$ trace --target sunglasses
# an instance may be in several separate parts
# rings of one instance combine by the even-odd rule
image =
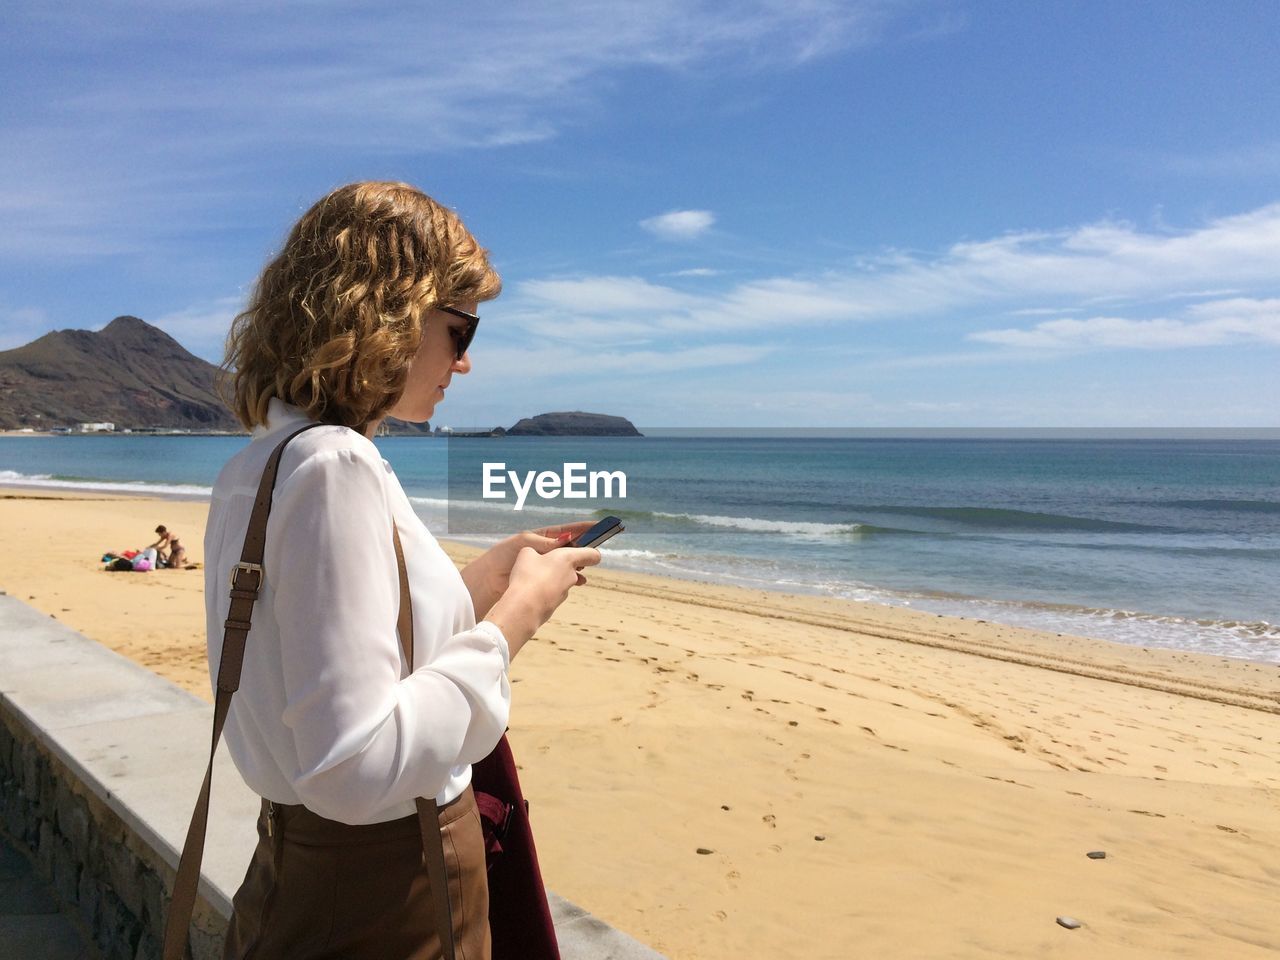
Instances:
[[[437,309],[467,321],[466,327],[459,329],[451,327],[450,334],[454,338],[457,362],[462,360],[474,338],[480,319],[478,315],[466,312],[450,306],[438,306]]]

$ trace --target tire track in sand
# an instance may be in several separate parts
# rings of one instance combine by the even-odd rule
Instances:
[[[1085,658],[1065,652],[1050,652],[1006,642],[1000,643],[952,634],[944,637],[935,633],[903,627],[890,628],[872,618],[862,618],[852,613],[813,614],[786,608],[783,593],[776,604],[735,598],[732,603],[666,586],[649,588],[633,582],[607,584],[607,589],[648,599],[677,602],[699,607],[746,613],[766,619],[828,629],[860,636],[943,650],[1134,687],[1267,713],[1280,715],[1280,692],[1263,688],[1258,689],[1178,676],[1157,670],[1137,669],[1128,664],[1109,664],[1099,661],[1096,655]],[[963,622],[959,617],[948,620]]]

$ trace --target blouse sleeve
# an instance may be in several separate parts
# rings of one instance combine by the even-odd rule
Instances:
[[[506,728],[510,699],[505,638],[493,624],[482,624],[439,645],[439,654],[403,679],[396,625],[400,591],[392,541],[391,511],[382,478],[383,465],[356,451],[343,449],[315,453],[284,480],[275,493],[268,529],[264,576],[271,587],[279,634],[286,703],[283,719],[296,741],[297,765],[290,778],[301,802],[324,817],[358,823],[386,808],[420,796],[437,796],[455,767],[480,760],[492,750]]]

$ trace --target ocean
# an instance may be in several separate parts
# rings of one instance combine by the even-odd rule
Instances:
[[[438,536],[478,543],[493,540],[494,532],[610,513],[623,517],[628,529],[604,548],[608,566],[743,586],[866,600],[1076,635],[1280,664],[1280,439],[1058,439],[852,436],[702,436],[670,431],[639,439],[529,438],[483,439],[381,438],[377,441],[422,517]],[[104,435],[0,439],[0,483],[195,497],[206,496],[222,464],[248,441],[242,437]],[[592,470],[622,471],[628,480],[625,500],[531,500],[517,513],[511,499],[484,501],[478,497],[482,462],[501,462],[518,473],[582,461]]]

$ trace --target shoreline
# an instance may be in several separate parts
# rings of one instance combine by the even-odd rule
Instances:
[[[1054,661],[1072,662],[1056,650],[1061,641],[1090,647],[1090,656],[1116,660],[1128,666],[1137,666],[1150,656],[1170,657],[1179,662],[1192,657],[1215,663],[1233,663],[1280,672],[1280,663],[1134,644],[921,610],[906,606],[813,593],[603,567],[598,569],[612,578],[611,589],[643,596],[664,595],[718,609],[741,611],[800,625],[864,631],[878,626],[884,618],[915,620],[915,628],[892,637],[899,641],[1006,659],[988,650],[990,643],[970,645],[963,634],[947,633],[948,640],[926,640],[936,619],[962,630],[986,628],[1028,641],[1011,662],[1028,662],[1051,669]],[[207,507],[208,497],[82,488],[21,487],[0,481],[0,506],[6,501],[114,502],[157,503],[157,516],[164,514],[163,505],[170,503]],[[484,548],[446,538],[437,540],[458,567],[481,553]],[[202,547],[184,534],[191,560],[203,564]],[[154,571],[165,576],[187,571]],[[1280,691],[1274,695],[1280,705]]]
[[[1280,667],[1280,625],[1234,618],[1214,620],[1147,610],[1124,610],[1039,600],[990,598],[918,588],[896,588],[862,585],[839,594],[805,589],[799,584],[782,585],[764,581],[752,581],[715,571],[688,569],[659,572],[643,569],[644,564],[624,557],[616,559],[625,573],[669,579],[675,582],[764,591],[771,595],[823,598],[949,617],[977,623],[997,623],[1010,628],[1051,634],[1057,637],[1078,637],[1135,649],[1163,649]],[[128,481],[47,481],[33,485],[20,480],[0,478],[0,497],[7,492],[18,496],[115,497],[180,502],[208,503],[208,486],[187,491],[154,486],[134,490]],[[1198,648],[1182,632],[1210,626],[1226,632],[1235,644],[1249,644],[1249,630],[1266,629],[1264,642],[1272,647],[1255,655]],[[1140,636],[1134,641],[1115,634],[1124,632],[1116,623],[1132,631],[1136,624],[1156,633],[1158,639]],[[448,540],[447,534],[439,542],[454,544],[459,550],[482,549],[463,542]],[[1163,632],[1172,635],[1168,642],[1158,635]]]
[[[1087,939],[1090,956],[1127,959],[1163,955],[1264,957],[1280,946],[1269,903],[1280,837],[1280,666],[1067,637],[852,601],[707,584],[598,568],[513,663],[511,737],[532,809],[547,886],[676,960],[752,956],[950,956],[968,959],[1057,955],[1066,936]],[[195,501],[34,491],[41,499],[22,498],[0,490],[0,588],[209,700],[204,638],[203,571],[102,573],[96,554],[162,522],[180,533],[198,562],[205,505]],[[1069,933],[1053,922],[1064,913],[1086,925]],[[476,551],[447,544],[457,563]]]
[[[120,489],[127,484],[122,481],[118,485],[105,488],[100,488],[67,481],[65,486],[53,483],[43,486],[34,486],[0,478],[0,496],[17,496],[29,499],[140,499],[164,502],[170,501],[208,503],[209,493],[185,493],[174,491],[159,491],[155,489],[138,490]],[[103,480],[103,484],[114,483]],[[62,480],[55,483],[62,484]]]

